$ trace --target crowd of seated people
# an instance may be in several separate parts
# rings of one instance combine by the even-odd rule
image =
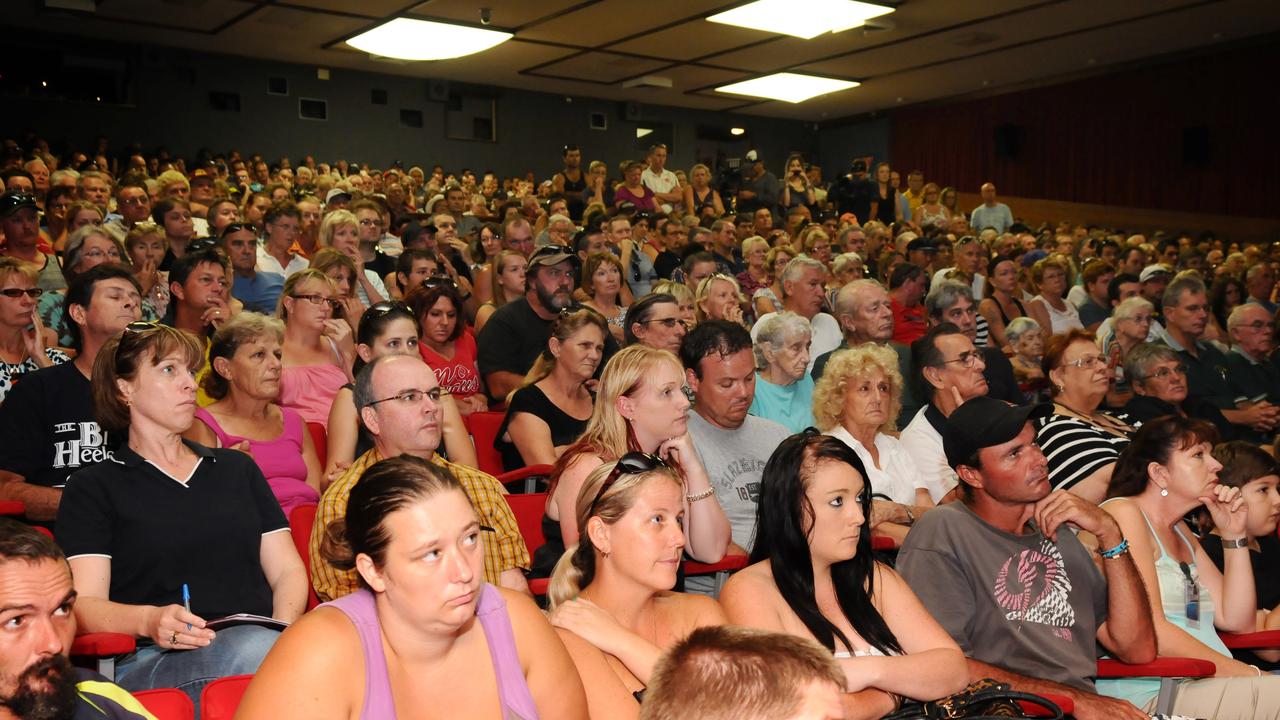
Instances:
[[[1181,683],[1168,711],[1197,718],[1280,717],[1279,646],[1231,651],[1219,634],[1280,629],[1275,573],[1280,392],[1276,275],[1280,246],[1171,231],[1146,235],[1067,222],[1029,227],[984,183],[978,208],[956,208],[956,189],[859,160],[830,184],[801,157],[747,159],[739,186],[717,185],[707,164],[673,172],[662,144],[616,168],[567,145],[548,179],[494,174],[226,155],[54,154],[38,141],[0,153],[0,491],[24,523],[0,523],[0,611],[49,605],[75,622],[48,629],[31,658],[0,643],[0,714],[44,693],[24,672],[36,662],[67,688],[67,631],[132,635],[138,651],[117,660],[115,680],[127,691],[174,687],[196,699],[213,678],[254,673],[242,717],[350,718],[442,713],[472,717],[670,717],[671,693],[711,706],[727,698],[681,684],[695,658],[774,657],[810,681],[811,717],[875,718],[951,695],[984,678],[1072,701],[1075,718],[1139,718],[1157,710],[1154,680],[1098,677],[1099,652],[1133,665],[1168,656],[1209,660],[1217,673]],[[498,472],[545,469],[546,494],[534,496],[543,543],[531,548]],[[304,563],[288,534],[294,512],[314,512]],[[737,571],[726,583],[686,572],[696,562]],[[8,581],[19,569],[45,577],[44,594]],[[243,612],[255,621],[210,629],[211,621]],[[355,657],[357,670],[335,683],[330,668]]]

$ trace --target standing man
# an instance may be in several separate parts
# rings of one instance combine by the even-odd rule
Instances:
[[[581,169],[581,150],[576,144],[567,144],[562,149],[562,158],[563,166],[560,172],[553,175],[553,193],[563,196],[567,202],[567,210],[571,218],[581,220],[585,206],[584,192],[587,186],[586,179]],[[647,184],[642,175],[642,183]]]
[[[931,615],[944,627],[965,653],[971,679],[993,678],[1020,691],[1070,696],[1079,720],[1147,720],[1149,716],[1127,702],[1097,695],[1094,683],[1099,645],[1124,663],[1147,663],[1156,657],[1156,637],[1146,593],[1118,524],[1104,510],[1066,491],[1050,491],[1047,459],[1036,444],[1031,418],[1049,414],[1046,405],[1015,407],[991,398],[979,397],[965,402],[942,424],[946,459],[960,479],[960,500],[926,513],[914,525],[900,550],[897,568]],[[1102,552],[1098,565],[1076,536],[1075,529],[1094,535]]]
[[[984,203],[973,210],[970,216],[971,227],[976,233],[989,228],[994,228],[999,235],[1007,232],[1014,222],[1010,208],[1005,204],[997,202],[995,185],[989,182],[981,186],[981,196]]]
[[[683,191],[674,172],[665,168],[669,148],[664,144],[660,143],[650,147],[648,158],[648,164],[641,176],[642,184],[654,192],[662,210],[663,214],[670,214],[676,206],[681,204],[683,197]]]
[[[744,158],[749,164],[739,191],[737,208],[739,212],[753,212],[761,208],[768,209],[772,217],[777,215],[782,189],[780,181],[771,173],[766,170],[764,163],[756,150],[750,150]]]
[[[875,183],[868,178],[868,167],[865,159],[857,158],[852,161],[849,173],[840,177],[831,190],[829,196],[833,201],[839,214],[853,213],[855,222],[866,224],[871,218],[871,203],[876,199],[877,191]]]
[[[729,521],[734,545],[729,551],[749,553],[754,533],[763,469],[774,449],[791,433],[775,421],[747,414],[754,397],[756,375],[752,339],[742,325],[722,320],[710,320],[699,324],[684,337],[680,346],[680,356],[686,370],[686,380],[694,396],[692,411],[688,419],[688,428],[718,500]],[[697,577],[686,580],[686,587],[703,592],[712,591],[711,578]]]
[[[903,197],[908,201],[910,216],[918,218],[919,209],[924,199],[923,192],[924,180],[923,172],[917,169],[909,172],[907,178],[908,189],[902,193]]]
[[[70,286],[65,299],[68,328],[78,353],[74,361],[28,373],[8,392],[0,412],[0,500],[23,501],[27,519],[50,523],[55,517],[67,477],[80,468],[108,458],[108,439],[94,418],[90,378],[98,351],[107,340],[141,317],[141,289],[131,270],[121,265],[109,263],[95,267],[77,276]]]

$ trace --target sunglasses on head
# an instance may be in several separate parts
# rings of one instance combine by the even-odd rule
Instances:
[[[166,327],[157,322],[153,321],[138,320],[128,323],[123,330],[116,347],[113,356],[113,362],[118,363],[120,352],[126,341],[126,339],[132,336],[139,336],[164,329]]]
[[[364,313],[364,318],[375,318],[384,316],[392,312],[399,311],[407,313],[412,317],[412,313],[408,306],[401,302],[395,301],[383,301],[370,306]]]
[[[195,253],[217,248],[219,243],[213,238],[206,237],[193,240],[188,243],[185,247],[185,253]]]
[[[224,227],[220,234],[220,238],[224,238],[231,234],[246,231],[253,233],[256,238],[257,230],[252,224],[243,222],[233,222]]]
[[[657,469],[670,467],[662,458],[654,454],[639,452],[629,452],[618,459],[615,465],[601,485],[590,506],[592,513],[603,496],[623,474],[638,474],[652,471]]]

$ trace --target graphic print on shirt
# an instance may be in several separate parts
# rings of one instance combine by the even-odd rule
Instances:
[[[1066,641],[1071,641],[1071,629],[1075,624],[1075,614],[1069,600],[1072,585],[1065,569],[1063,558],[1056,545],[1047,539],[1043,539],[1038,549],[1025,549],[1006,560],[995,578],[994,597],[998,605],[1005,610],[1006,619],[1013,622],[1028,622],[1051,626],[1055,635]]]
[[[78,422],[56,423],[53,429],[54,438],[52,460],[52,467],[56,469],[68,468],[68,474],[79,468],[109,459],[106,435],[95,421]],[[60,487],[65,483],[59,483],[54,487]]]
[[[760,485],[759,478],[765,464],[764,460],[757,458],[741,457],[729,463],[722,472],[718,473],[712,478],[712,482],[717,489],[731,493],[740,501],[754,504],[758,503],[760,492]],[[743,477],[753,475],[753,479],[744,481]]]

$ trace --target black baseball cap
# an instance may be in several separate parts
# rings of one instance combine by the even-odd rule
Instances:
[[[0,195],[0,217],[8,217],[23,208],[38,209],[36,198],[33,194],[22,191],[14,191]]]
[[[920,251],[933,252],[937,252],[938,248],[936,244],[933,240],[926,238],[916,238],[909,241],[907,248],[908,252]]]
[[[1046,403],[1027,405],[1015,405],[987,396],[971,398],[954,411],[947,419],[943,434],[944,449],[948,463],[953,468],[964,463],[980,449],[994,446],[1010,441],[1020,433],[1029,419],[1043,417],[1052,413],[1052,406]]]

